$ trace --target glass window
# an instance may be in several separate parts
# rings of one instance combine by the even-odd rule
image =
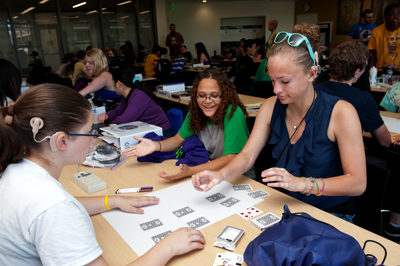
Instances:
[[[155,43],[154,34],[155,33],[153,16],[154,14],[153,1],[142,0],[138,0],[139,32],[139,43],[144,46],[145,52],[147,54],[152,54],[152,49]],[[165,46],[164,44],[160,44],[161,46]]]
[[[70,2],[72,1],[60,1],[60,7],[62,30],[66,45],[67,52],[76,52],[80,50],[85,50],[89,46],[102,49],[103,48],[101,36],[101,28],[97,0],[85,0],[86,4],[74,7],[73,2],[76,6],[81,1]]]
[[[136,56],[138,53],[138,44],[137,23],[136,6],[135,1],[127,1],[123,0],[117,1],[102,0],[103,26],[104,26],[103,30],[105,38],[105,46],[111,49],[114,48],[120,56],[120,47],[125,44],[126,41],[130,41],[133,45],[135,54]]]
[[[54,71],[60,64],[61,43],[59,39],[58,28],[55,10],[56,11],[55,0],[50,0],[48,1],[10,1],[17,43],[23,74],[23,76],[28,76],[34,65],[40,64],[44,66],[50,66]]]
[[[1,5],[0,6],[0,58],[5,59],[11,62],[17,67],[18,67],[17,59],[16,58],[14,44],[12,38],[12,33],[8,14],[7,7],[7,6],[3,4]]]

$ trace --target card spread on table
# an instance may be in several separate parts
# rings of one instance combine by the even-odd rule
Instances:
[[[261,189],[248,193],[248,195],[255,199],[258,198],[266,196],[270,196],[268,195],[270,194]]]
[[[150,193],[148,196],[155,196],[161,199],[158,204],[140,207],[145,211],[143,215],[128,213],[115,209],[102,213],[102,215],[128,244],[134,250],[137,255],[141,256],[157,243],[163,239],[169,232],[173,232],[179,228],[189,226],[201,230],[206,227],[239,212],[239,211],[263,201],[263,198],[255,198],[249,197],[247,190],[241,190],[235,191],[230,183],[224,181],[208,192],[199,192],[194,189],[191,180],[167,188]]]
[[[251,219],[258,215],[263,213],[263,211],[255,207],[251,206],[252,207],[248,207],[244,210],[238,213],[237,214],[243,218],[247,220]]]
[[[244,190],[253,190],[253,189],[250,184],[243,184],[239,185],[233,185],[232,187],[235,191]]]
[[[239,202],[241,201],[233,197],[230,197],[230,198],[220,203],[222,205],[226,207],[230,207],[234,205]]]

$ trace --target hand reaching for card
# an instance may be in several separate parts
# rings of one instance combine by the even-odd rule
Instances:
[[[206,192],[210,190],[216,185],[220,184],[225,178],[218,172],[210,171],[206,170],[192,176],[192,183],[195,189],[199,191],[203,191]],[[200,187],[203,185],[207,185],[204,189]]]
[[[204,249],[204,245],[206,244],[204,237],[200,231],[190,227],[184,227],[186,228],[181,228],[175,231],[167,236],[156,245],[160,247],[160,250],[171,250],[171,255],[174,256],[183,254],[195,249]]]
[[[158,176],[168,180],[174,180],[179,179],[190,176],[190,167],[185,164],[180,164],[179,166],[179,170],[173,173],[169,174],[164,171],[160,172],[158,175]]]

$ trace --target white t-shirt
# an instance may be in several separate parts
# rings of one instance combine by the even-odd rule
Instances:
[[[40,166],[24,158],[20,163],[8,165],[0,179],[0,265],[85,265],[100,256],[102,252],[96,240],[94,229],[88,214],[82,205],[62,187],[62,185]]]

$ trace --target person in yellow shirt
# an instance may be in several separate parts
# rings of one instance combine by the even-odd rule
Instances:
[[[152,54],[149,54],[146,59],[144,69],[146,78],[147,77],[152,77],[156,75],[156,68],[158,64],[158,61],[155,61],[160,59],[161,51],[162,48],[158,45],[154,45],[152,50]]]
[[[68,65],[65,70],[63,77],[67,77],[71,79],[73,87],[74,86],[75,86],[76,81],[84,74],[87,78],[91,76],[89,72],[87,70],[85,66],[86,61],[85,58],[86,52],[82,50],[81,50],[77,52],[77,56],[75,60]]]
[[[392,68],[395,72],[400,72],[400,37],[399,26],[400,28],[399,19],[399,6],[396,4],[391,4],[385,7],[384,13],[385,23],[374,29],[371,37],[367,47],[371,51],[371,55],[369,65],[377,67],[378,71],[382,71],[387,68]]]

